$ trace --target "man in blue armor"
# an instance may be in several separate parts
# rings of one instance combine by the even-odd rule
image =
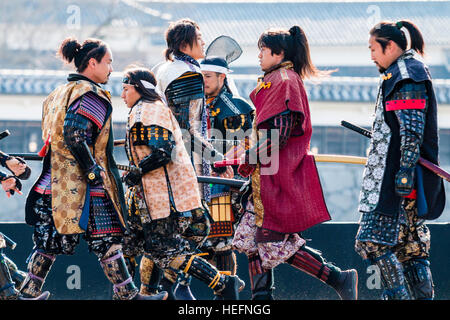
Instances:
[[[428,69],[420,59],[424,52],[424,41],[418,28],[411,21],[400,21],[396,23],[382,22],[376,25],[370,32],[369,46],[373,60],[381,73],[381,77],[372,130],[372,135],[367,163],[363,175],[363,179],[359,202],[359,210],[362,214],[356,238],[355,250],[368,262],[379,267],[384,290],[382,298],[395,300],[406,299],[433,299],[434,293],[429,259],[430,233],[424,222],[438,218],[443,211],[445,204],[445,193],[442,179],[417,163],[420,156],[438,165],[438,138],[437,105],[430,75]]]

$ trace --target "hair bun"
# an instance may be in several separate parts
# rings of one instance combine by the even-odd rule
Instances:
[[[69,62],[69,63],[73,61],[78,52],[81,47],[81,45],[76,38],[66,38],[61,44],[59,51],[59,53],[65,61]]]
[[[289,29],[290,36],[295,37],[301,33],[301,30],[299,26],[294,26]]]

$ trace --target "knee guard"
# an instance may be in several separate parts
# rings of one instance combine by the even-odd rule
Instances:
[[[394,253],[389,251],[385,253],[374,258],[370,259],[371,263],[376,265],[379,267],[381,278],[382,283],[385,289],[382,295],[383,299],[388,300],[408,300],[411,298],[407,289],[406,284],[403,267],[401,263],[398,260]]]
[[[426,259],[412,259],[403,263],[405,279],[406,279],[408,286],[410,290],[411,297],[417,300],[433,300],[434,296],[434,286],[431,273],[430,266],[430,262]]]
[[[26,277],[20,290],[21,294],[26,297],[37,297],[41,295],[42,288],[45,281],[46,277],[50,270],[56,258],[57,257],[47,254],[46,254],[38,250],[33,252],[29,259],[28,264],[28,273]]]

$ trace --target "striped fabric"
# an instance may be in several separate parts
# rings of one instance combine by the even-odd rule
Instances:
[[[47,168],[49,169],[44,173],[36,184],[34,190],[35,191],[41,194],[51,194],[51,168]]]
[[[92,92],[89,92],[84,95],[75,103],[69,108],[72,112],[80,114],[84,116],[96,124],[100,130],[102,128],[106,117],[107,111],[107,107],[104,101]]]

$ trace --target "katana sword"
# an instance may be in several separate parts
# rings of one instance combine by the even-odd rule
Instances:
[[[441,168],[437,165],[419,156],[418,163],[421,165],[434,173],[443,179],[449,182],[450,182],[450,174]],[[341,125],[349,129],[369,138],[373,137],[372,136],[372,132],[368,130],[350,123],[346,121],[341,121]]]
[[[217,184],[221,184],[230,186],[236,188],[240,188],[246,182],[244,181],[235,179],[231,179],[216,177],[201,176],[197,176],[197,181],[200,183]],[[130,172],[135,172],[140,173],[142,172],[140,168],[138,167],[119,164],[117,164],[117,168],[120,170]]]

